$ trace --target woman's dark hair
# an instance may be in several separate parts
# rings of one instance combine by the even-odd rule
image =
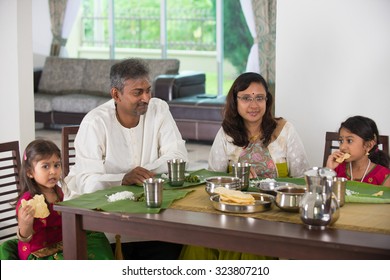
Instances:
[[[51,157],[52,155],[56,155],[61,160],[61,154],[60,150],[57,145],[53,142],[49,140],[38,139],[33,141],[27,146],[23,155],[20,173],[20,191],[17,199],[18,201],[25,192],[29,191],[32,197],[36,194],[42,194],[42,193],[34,178],[29,178],[28,173],[34,169],[34,165],[39,161],[43,159]],[[58,188],[55,188],[56,193]]]
[[[389,168],[390,158],[388,154],[381,150],[379,150],[378,145],[381,144],[380,142],[378,129],[376,123],[372,119],[362,116],[354,116],[349,118],[341,124],[339,131],[343,128],[347,129],[352,133],[357,135],[365,141],[369,141],[374,140],[376,144],[373,147],[369,152],[369,158],[372,162]]]
[[[232,85],[226,97],[226,104],[224,110],[224,118],[222,124],[222,126],[226,134],[233,138],[233,144],[237,146],[244,147],[249,144],[249,140],[243,118],[239,114],[237,108],[237,93],[245,90],[249,87],[251,83],[256,83],[260,84],[265,88],[266,94],[266,110],[262,119],[261,128],[263,135],[263,142],[266,147],[270,143],[272,134],[276,128],[277,124],[272,114],[273,97],[269,91],[268,86],[264,78],[259,73],[247,72],[238,76]]]

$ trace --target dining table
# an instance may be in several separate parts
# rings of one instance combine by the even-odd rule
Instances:
[[[205,188],[204,179],[197,183],[187,183],[181,187],[172,187],[166,182],[163,193],[163,205],[159,208],[147,208],[144,201],[131,201],[121,200],[114,203],[107,202],[108,195],[129,191],[141,196],[144,188],[137,186],[118,186],[88,194],[55,204],[54,209],[61,212],[62,218],[64,259],[87,259],[87,246],[86,231],[96,231],[117,234],[147,240],[154,240],[207,247],[276,257],[286,259],[320,260],[325,259],[346,259],[350,260],[365,259],[390,259],[390,203],[386,200],[351,200],[341,207],[338,221],[322,230],[310,229],[302,223],[298,212],[286,212],[274,205],[268,211],[249,213],[233,213],[217,210],[213,205]],[[202,178],[210,176],[222,176],[226,174],[201,170],[196,172]],[[304,184],[303,179],[290,179],[293,183]],[[249,191],[256,192],[260,191],[252,185]],[[390,192],[390,188],[384,188],[386,196]],[[278,181],[287,181],[281,177]]]

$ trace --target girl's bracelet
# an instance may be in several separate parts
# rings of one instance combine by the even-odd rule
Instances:
[[[25,242],[25,243],[29,242],[32,238],[33,234],[29,235],[31,236],[25,237],[21,236],[20,232],[20,228],[18,228],[17,233],[16,232],[18,240],[22,241],[20,242]]]

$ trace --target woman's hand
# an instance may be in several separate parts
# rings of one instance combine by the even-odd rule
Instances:
[[[122,185],[132,185],[136,184],[142,186],[145,179],[153,178],[155,175],[156,174],[146,169],[139,166],[138,166],[126,174],[125,175],[122,180]]]
[[[252,167],[250,167],[250,178],[249,176],[250,179],[257,178],[258,177],[256,172],[254,168]]]

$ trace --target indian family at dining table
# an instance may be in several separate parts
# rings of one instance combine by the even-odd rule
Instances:
[[[167,160],[175,158],[188,159],[185,143],[169,110],[168,104],[160,99],[151,97],[152,88],[147,64],[141,59],[132,58],[124,60],[112,66],[110,73],[112,99],[89,112],[81,122],[75,141],[76,161],[64,183],[60,182],[62,189],[57,184],[61,177],[60,151],[49,142],[40,143],[34,142],[26,148],[26,159],[23,163],[25,173],[21,198],[30,199],[37,193],[44,194],[53,218],[60,225],[56,230],[57,239],[52,242],[61,241],[60,215],[52,211],[52,204],[57,201],[74,198],[82,194],[89,193],[119,185],[140,185],[146,179],[167,171]],[[303,144],[292,123],[282,118],[277,118],[272,114],[273,99],[265,80],[260,74],[248,72],[239,75],[232,85],[226,97],[222,126],[216,135],[210,151],[208,165],[210,170],[226,172],[232,162],[249,162],[251,166],[251,178],[301,177],[310,167]],[[377,148],[379,135],[375,122],[365,117],[355,116],[342,123],[339,130],[340,138],[340,149],[329,156],[327,167],[335,169],[338,176],[373,184],[390,186],[389,156]],[[275,259],[270,257],[199,247],[148,240],[135,240],[129,237],[121,236],[123,259]],[[36,234],[42,219],[32,218],[32,208],[26,207],[18,211],[19,222],[20,254],[22,258],[29,258],[37,240],[41,239]],[[113,235],[107,234],[112,250],[105,257],[110,259],[117,246]],[[350,158],[340,165],[336,160],[345,154],[349,152]],[[46,146],[48,150],[34,150],[38,144]],[[46,172],[45,181],[40,181],[40,172]],[[23,246],[30,249],[24,253]],[[48,176],[54,170],[56,175]],[[102,245],[108,240],[102,239]]]

